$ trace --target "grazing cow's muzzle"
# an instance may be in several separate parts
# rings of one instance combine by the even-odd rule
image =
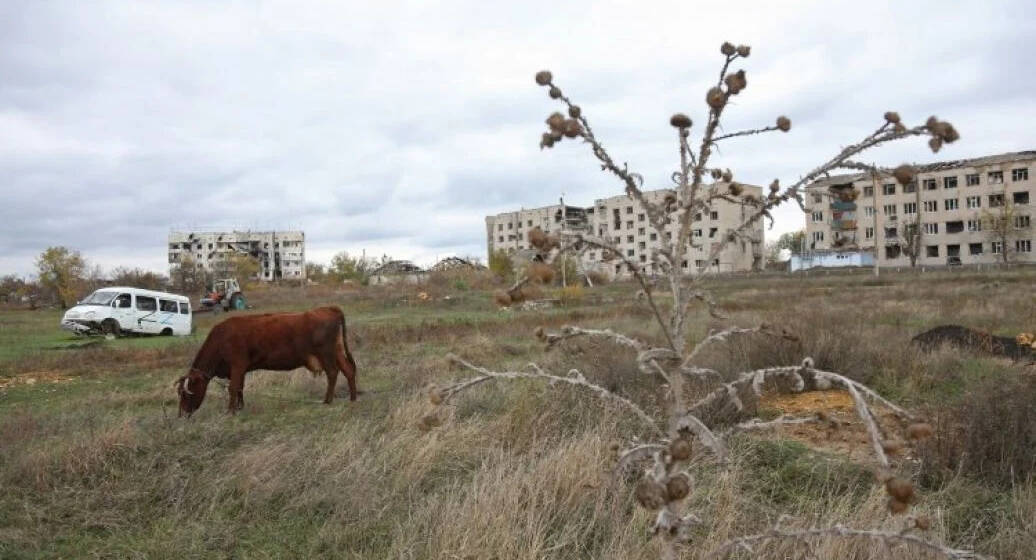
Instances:
[[[180,378],[174,383],[179,397],[179,417],[189,417],[200,407],[205,395],[209,380],[193,371],[187,375]]]

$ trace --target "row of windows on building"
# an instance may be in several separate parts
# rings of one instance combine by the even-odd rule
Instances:
[[[617,230],[621,229],[622,223],[619,209],[614,209],[613,224],[613,229]],[[719,215],[718,211],[714,210],[709,213],[709,219],[714,221],[719,219]],[[637,222],[646,222],[646,214],[639,213],[636,219]],[[626,220],[626,229],[634,229],[634,220]],[[504,231],[504,223],[497,223],[497,229],[498,233]],[[513,230],[516,222],[507,222],[507,230]],[[702,213],[696,213],[694,221],[701,221],[703,216]],[[633,206],[626,206],[626,214],[633,214]],[[528,228],[533,228],[533,220],[527,220],[526,224]],[[517,227],[520,231],[522,227],[522,222],[518,220]],[[521,240],[521,233],[519,233],[517,238]],[[560,223],[560,216],[555,221]]]
[[[628,272],[633,272],[633,267],[629,265],[616,264],[614,269],[616,274],[621,274],[624,269]],[[704,268],[706,265],[706,261],[702,259],[698,259],[693,262],[696,269]],[[646,271],[653,274],[655,271],[655,266],[653,263],[646,266]],[[687,270],[690,265],[688,260],[683,260],[681,264],[681,268]],[[719,267],[720,263],[719,259],[713,259],[711,265],[714,267]],[[640,262],[645,262],[642,258]]]
[[[1028,168],[1011,169],[1012,182],[1027,181],[1029,177]],[[987,175],[987,184],[1003,184],[1004,180],[1003,171],[989,171]],[[959,176],[946,176],[941,178],[943,189],[953,189],[958,187]],[[982,184],[980,174],[965,174],[965,186],[978,186]],[[937,190],[939,186],[939,180],[935,178],[927,178],[922,181],[924,190]],[[897,185],[893,183],[882,184],[882,193],[886,196],[891,196],[897,194]],[[917,183],[910,183],[902,186],[902,194],[916,193]],[[863,186],[863,197],[874,197],[874,191],[873,186]],[[822,203],[822,194],[813,194],[814,203]]]
[[[948,234],[980,232],[984,230],[983,221],[978,219],[970,220],[948,221],[944,223],[944,232]],[[1027,215],[1013,216],[1012,224],[1014,228],[1020,230],[1031,228],[1031,217]],[[939,223],[922,223],[922,230],[924,234],[939,234],[940,230]],[[885,239],[892,239],[898,237],[898,227],[884,227]],[[813,242],[822,242],[825,238],[825,231],[813,231],[812,236]],[[864,231],[866,240],[874,239],[874,227],[866,227]],[[914,227],[912,224],[905,227]]]
[[[1003,207],[1005,202],[1004,194],[988,194],[988,208]],[[982,196],[967,196],[965,200],[965,209],[982,209]],[[1028,205],[1030,198],[1027,191],[1012,193],[1012,203],[1020,205]],[[943,210],[950,211],[960,209],[958,198],[943,199]],[[937,200],[927,200],[922,202],[922,209],[926,212],[939,212],[939,205]],[[908,202],[903,204],[903,215],[917,214],[917,202]],[[897,204],[885,204],[882,209],[884,216],[897,216]],[[824,211],[812,211],[811,216],[813,223],[824,223]],[[864,213],[866,217],[874,217],[874,206],[864,207]]]

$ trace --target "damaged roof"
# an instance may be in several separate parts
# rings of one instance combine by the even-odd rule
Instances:
[[[1036,159],[1036,150],[1013,152],[975,158],[943,161],[926,164],[913,164],[918,173],[930,173],[952,169],[970,167],[976,168],[1020,161],[1030,161]],[[866,178],[866,174],[862,172],[826,176],[809,184],[807,188],[822,188],[854,182]]]

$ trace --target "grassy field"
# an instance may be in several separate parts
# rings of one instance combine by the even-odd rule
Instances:
[[[611,478],[612,447],[640,434],[635,420],[588,395],[532,382],[482,386],[457,398],[444,425],[426,433],[416,426],[429,409],[426,387],[467,375],[443,358],[449,351],[493,369],[518,368],[532,360],[558,373],[578,366],[589,378],[652,408],[659,389],[637,373],[633,358],[597,341],[577,341],[547,353],[531,333],[538,326],[607,326],[657,342],[659,334],[627,285],[613,285],[587,291],[582,301],[547,311],[500,311],[486,291],[437,289],[423,302],[411,287],[389,290],[267,289],[249,294],[256,313],[335,303],[345,310],[362,391],[359,401],[321,405],[324,381],[305,372],[252,372],[246,381],[244,412],[227,415],[225,391],[217,384],[191,421],[177,419],[173,381],[184,372],[212,323],[223,317],[197,316],[197,334],[182,338],[130,338],[87,345],[58,330],[58,311],[0,310],[0,558],[635,558],[658,557],[645,531],[647,513],[633,505],[629,485]],[[939,433],[907,466],[923,495],[915,509],[935,520],[930,537],[1005,559],[1029,559],[1036,548],[1036,380],[1032,366],[949,350],[925,356],[908,347],[909,337],[936,324],[957,323],[1006,335],[1036,330],[1036,301],[1031,273],[988,273],[715,279],[710,286],[731,320],[721,322],[701,313],[694,337],[722,325],[780,324],[796,334],[802,343],[749,339],[709,351],[701,363],[728,376],[757,366],[797,364],[807,354],[823,369],[845,373],[930,418]],[[790,514],[789,527],[832,524],[899,529],[904,521],[889,514],[868,465],[818,434],[782,433],[736,439],[729,470],[704,470],[691,499],[707,524],[684,556],[692,559],[731,536],[765,530],[782,514]],[[818,543],[818,558],[922,558],[860,542]],[[807,558],[804,550],[774,548],[736,558]]]

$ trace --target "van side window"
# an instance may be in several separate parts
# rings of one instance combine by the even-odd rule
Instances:
[[[180,302],[179,305],[179,313],[181,314],[188,315],[190,312],[189,303],[185,302]]]
[[[155,297],[141,296],[137,295],[136,300],[137,304],[136,305],[137,309],[143,311],[157,311],[157,301]]]
[[[177,302],[162,299],[159,300],[160,306],[160,310],[163,312],[168,312],[177,313],[178,309],[177,306]]]
[[[131,298],[130,294],[120,294],[116,299],[116,307],[121,308],[127,308],[131,307]]]

